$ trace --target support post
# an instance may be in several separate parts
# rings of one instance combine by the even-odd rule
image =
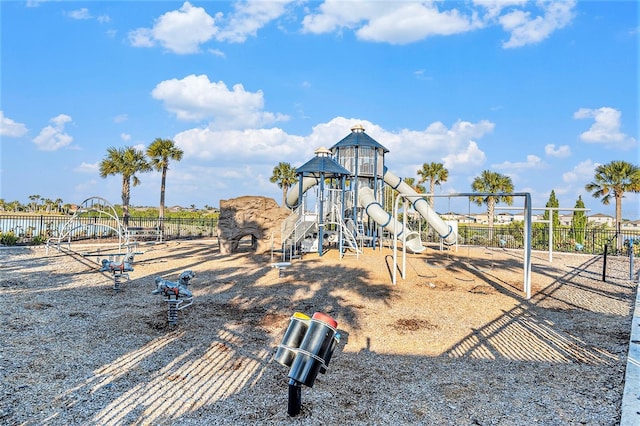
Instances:
[[[606,272],[607,258],[608,244],[605,244],[604,247],[603,265],[602,276],[602,280],[603,282],[606,281]]]
[[[288,386],[288,412],[289,416],[296,416],[300,413],[301,409],[301,385],[293,379],[290,379]]]

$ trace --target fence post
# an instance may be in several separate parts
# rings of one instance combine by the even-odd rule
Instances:
[[[605,244],[604,247],[603,267],[602,276],[602,280],[603,282],[606,281],[606,270],[607,258],[608,244]]]

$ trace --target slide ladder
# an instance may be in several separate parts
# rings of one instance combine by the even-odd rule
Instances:
[[[288,218],[283,221],[281,231],[281,238],[283,249],[283,258],[286,257],[286,253],[290,253],[293,257],[293,253],[298,244],[310,233],[317,231],[317,214],[305,212],[302,210],[302,206],[298,206]]]
[[[356,237],[349,227],[345,222],[341,220],[340,224],[343,235],[343,241],[355,254],[357,256],[362,253],[361,249],[358,245]]]
[[[341,256],[345,256],[343,250],[344,246],[352,250],[353,254],[357,256],[363,252],[358,245],[354,228],[351,219],[346,219],[350,222],[348,224],[343,220],[341,215],[342,207],[340,203],[334,203],[331,208],[331,215],[336,220],[327,224],[336,224],[340,229],[341,239],[340,237],[341,244]]]

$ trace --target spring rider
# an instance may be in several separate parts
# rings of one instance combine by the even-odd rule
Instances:
[[[104,259],[101,262],[100,272],[111,272],[114,279],[114,284],[113,288],[117,291],[120,290],[120,285],[123,280],[129,280],[129,272],[133,271],[133,264],[135,253],[129,251],[119,263],[112,260]]]
[[[178,311],[187,308],[193,304],[193,294],[187,287],[195,276],[194,272],[190,270],[186,270],[180,274],[178,281],[173,282],[160,277],[155,278],[156,289],[152,291],[152,294],[159,294],[163,295],[168,305],[168,311],[167,316],[169,325],[173,325],[177,324]]]

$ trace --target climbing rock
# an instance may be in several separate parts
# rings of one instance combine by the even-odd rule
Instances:
[[[221,254],[231,254],[238,249],[239,242],[242,238],[250,235],[252,239],[252,246],[256,253],[265,253],[270,251],[272,246],[278,249],[281,247],[281,222],[290,215],[290,210],[281,207],[271,198],[259,196],[244,196],[227,200],[220,200],[220,214],[217,228]]]

